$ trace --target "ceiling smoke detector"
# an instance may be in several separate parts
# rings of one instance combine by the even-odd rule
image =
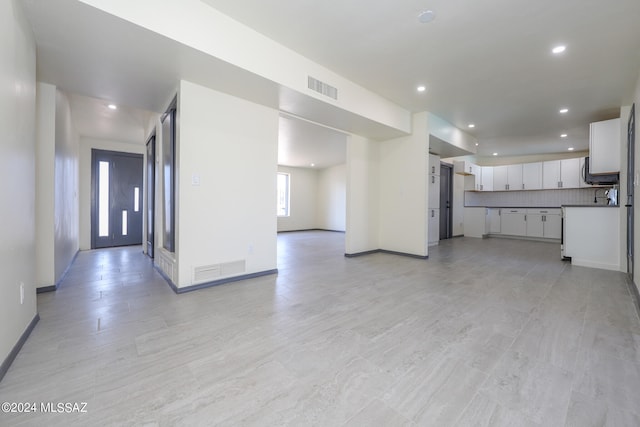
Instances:
[[[420,23],[428,23],[434,20],[435,18],[435,13],[431,10],[422,10],[418,15],[418,19]]]

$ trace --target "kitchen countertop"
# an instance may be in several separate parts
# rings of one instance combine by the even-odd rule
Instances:
[[[611,205],[585,204],[578,204],[574,205],[562,205],[562,207],[567,208],[614,208],[618,208],[621,206],[617,205]]]

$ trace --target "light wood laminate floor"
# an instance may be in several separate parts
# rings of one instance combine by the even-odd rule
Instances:
[[[381,426],[640,426],[640,325],[622,273],[576,267],[560,261],[558,244],[500,239],[455,238],[431,249],[428,261],[380,253],[351,259],[344,258],[344,234],[327,232],[302,232],[279,234],[278,274],[176,296],[137,247],[81,252],[57,292],[38,295],[40,321],[0,385],[0,402],[87,402],[87,414],[0,414],[0,425],[69,426],[76,425]]]

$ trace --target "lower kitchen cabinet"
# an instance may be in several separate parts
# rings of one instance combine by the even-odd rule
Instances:
[[[499,234],[513,236],[554,239],[561,239],[561,209],[530,209],[488,208],[486,212],[486,222],[488,234]]]
[[[497,234],[501,233],[501,217],[500,208],[487,208],[487,219],[486,224],[487,224],[486,228],[489,234]]]
[[[519,236],[526,236],[526,209],[501,209],[501,234]]]

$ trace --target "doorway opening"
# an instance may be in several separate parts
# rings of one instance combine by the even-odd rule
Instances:
[[[143,167],[143,156],[138,154],[92,149],[92,172],[91,243],[92,249],[121,246],[142,244],[143,223],[142,202]]]
[[[439,228],[440,236],[440,240],[450,239],[453,234],[452,226],[453,222],[452,202],[453,198],[453,167],[447,164],[441,163],[440,168],[440,224]]]
[[[155,238],[154,234],[155,224],[155,187],[156,171],[155,164],[156,142],[156,136],[154,133],[147,142],[146,147],[146,153],[147,157],[146,164],[146,197],[147,207],[146,212],[147,216],[146,227],[146,253],[150,258],[154,258]]]
[[[635,103],[631,109],[628,122],[627,131],[627,202],[625,206],[627,209],[627,273],[632,282],[633,281],[634,267],[634,210],[633,201],[634,195],[635,147]]]

